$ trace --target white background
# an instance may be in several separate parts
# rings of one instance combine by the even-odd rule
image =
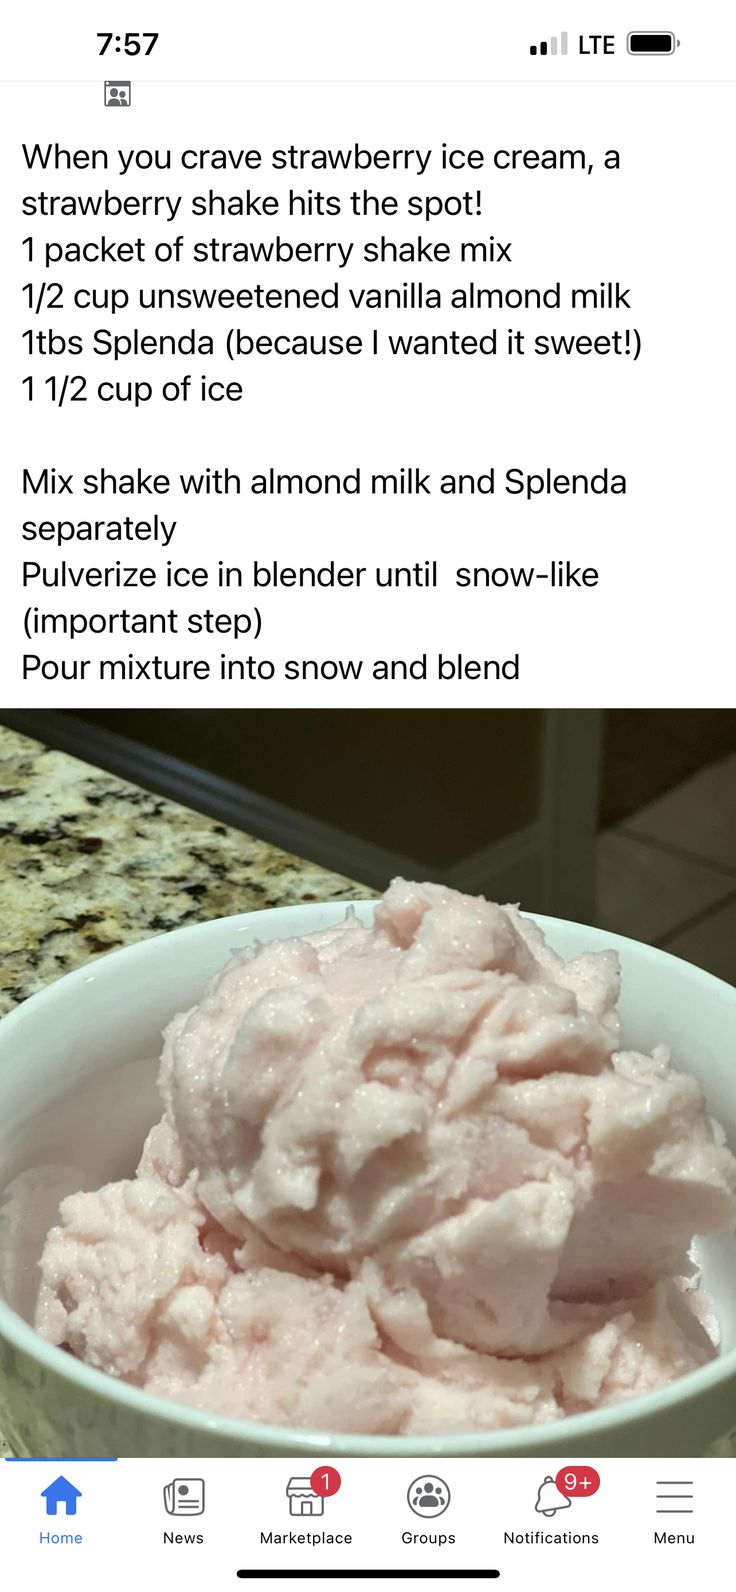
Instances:
[[[630,17],[567,15],[571,54],[530,64],[528,40],[550,31],[541,8],[517,8],[505,32],[476,5],[372,8],[282,7],[268,21],[256,7],[212,6],[200,13],[155,6],[140,24],[162,34],[149,60],[98,59],[93,35],[101,25],[123,31],[136,17],[77,6],[72,21],[48,5],[19,23],[10,57],[20,82],[4,86],[3,414],[4,426],[0,690],[12,706],[485,705],[730,705],[733,698],[732,378],[734,337],[732,254],[733,85],[716,78],[731,62],[717,8],[673,8],[665,20],[681,28],[682,46],[672,61],[636,62],[624,52]],[[179,609],[261,610],[265,630],[257,643],[180,636],[24,642],[20,623],[27,604],[86,612],[170,608],[169,592],[20,589],[22,558],[53,564],[206,565],[264,562],[382,566],[438,559],[439,590],[232,591],[179,594]],[[169,285],[388,286],[419,278],[427,285],[591,286],[610,278],[631,290],[631,312],[433,312],[403,315],[352,310],[296,316],[279,311],[29,315],[20,287],[45,277],[88,287]],[[213,331],[220,345],[229,324],[254,332],[489,331],[608,333],[631,326],[643,336],[641,359],[614,358],[257,359],[27,358],[20,333],[63,326],[64,331]],[[208,465],[250,474],[272,467],[282,471],[488,471],[623,472],[626,497],[450,498],[181,498],[21,497],[20,469],[180,471]],[[514,242],[512,266],[294,267],[129,265],[29,271],[20,243],[32,227],[36,237],[171,238],[292,236],[302,238],[497,238]],[[592,176],[539,171],[401,174],[272,173],[267,154],[284,145],[437,148],[443,139],[466,149],[585,147],[596,165]],[[185,213],[194,192],[241,192],[249,185],[261,193],[314,188],[344,195],[357,186],[398,195],[482,189],[481,220],[336,219],[196,220]],[[240,379],[247,392],[239,404],[54,405],[23,400],[22,378],[80,372],[91,380]],[[272,683],[126,683],[100,685],[93,660],[131,652],[147,657],[264,656],[277,664]],[[128,193],[184,193],[183,220],[25,220],[18,212],[26,192],[96,193],[105,187]],[[180,526],[169,549],[140,544],[22,544],[23,519],[149,516],[155,511]],[[56,140],[68,147],[171,148],[171,173],[26,171],[19,145]],[[458,565],[547,565],[552,557],[599,569],[593,590],[458,591],[452,578]],[[519,681],[440,683],[433,677],[439,653],[476,659],[522,657]],[[259,147],[267,158],[260,173],[181,172],[179,148]],[[281,676],[286,659],[364,659],[361,682],[289,685]],[[22,652],[92,661],[84,681],[20,679]],[[381,683],[370,679],[373,658],[414,660],[428,654],[428,681]],[[133,105],[111,121],[101,93],[105,76],[133,78]],[[613,33],[617,54],[602,61],[574,53],[579,30]],[[601,170],[606,147],[621,151],[621,172]]]
[[[292,1474],[310,1471],[311,1460],[156,1460],[91,1464],[63,1462],[4,1463],[0,1468],[0,1503],[4,1518],[3,1567],[22,1567],[28,1585],[55,1585],[61,1592],[125,1586],[136,1567],[145,1567],[147,1586],[171,1583],[183,1588],[239,1586],[235,1570],[249,1566],[256,1574],[247,1584],[265,1589],[300,1583],[257,1581],[258,1568],[402,1569],[447,1569],[449,1579],[435,1583],[439,1592],[477,1586],[571,1592],[596,1586],[608,1592],[624,1583],[644,1587],[655,1577],[675,1592],[691,1588],[695,1575],[722,1581],[724,1556],[729,1564],[732,1467],[718,1460],[599,1460],[601,1486],[593,1497],[574,1500],[551,1518],[536,1513],[535,1504],[546,1473],[557,1474],[561,1462],[538,1460],[347,1460],[338,1465],[342,1484],[336,1496],[325,1501],[324,1516],[300,1521],[290,1515],[285,1490]],[[438,1520],[423,1522],[407,1507],[407,1490],[416,1477],[435,1471],[451,1490],[451,1504]],[[176,1520],[165,1514],[162,1488],[177,1476],[205,1479],[205,1515]],[[39,1494],[60,1472],[82,1491],[75,1518],[48,1519]],[[260,1531],[351,1533],[351,1546],[261,1546]],[[693,1480],[693,1515],[656,1514],[660,1480]],[[599,1544],[504,1544],[502,1534],[536,1532],[598,1534]],[[404,1531],[455,1535],[455,1545],[419,1547],[401,1542]],[[452,1570],[463,1568],[499,1568],[499,1582],[453,1581]],[[40,1531],[80,1532],[82,1545],[40,1545]],[[203,1534],[204,1544],[164,1545],[163,1531]],[[695,1535],[694,1545],[654,1544],[654,1531]],[[412,1582],[382,1580],[349,1583],[359,1587],[412,1587]]]

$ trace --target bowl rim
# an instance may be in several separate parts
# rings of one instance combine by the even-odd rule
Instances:
[[[435,1454],[450,1457],[493,1456],[494,1448],[521,1456],[526,1449],[542,1444],[547,1433],[554,1442],[565,1440],[572,1453],[577,1439],[604,1438],[609,1430],[645,1422],[736,1379],[736,1347],[659,1390],[609,1406],[549,1422],[481,1431],[400,1436],[287,1427],[219,1415],[152,1394],[87,1364],[42,1338],[37,1330],[0,1297],[0,1336],[20,1353],[37,1362],[55,1378],[101,1401],[121,1405],[138,1415],[210,1437],[221,1436],[236,1446],[278,1450],[283,1456],[307,1452],[354,1457],[404,1457]],[[365,919],[375,907],[379,897],[294,903],[209,919],[145,938],[94,959],[46,985],[0,1019],[0,1043],[11,1031],[58,997],[62,985],[65,993],[94,979],[107,963],[143,959],[152,943],[200,937],[213,928],[228,925],[239,932],[263,919],[297,911],[308,916],[322,916],[328,907],[340,914],[352,907]],[[627,951],[632,948],[647,960],[677,964],[680,977],[686,968],[692,981],[712,986],[736,1008],[736,989],[714,975],[662,949],[599,928],[525,909],[523,916],[532,918],[545,933],[560,924],[600,942],[598,948]]]

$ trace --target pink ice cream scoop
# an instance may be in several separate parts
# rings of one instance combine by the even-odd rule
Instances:
[[[618,963],[612,952],[563,963],[519,912],[438,887],[394,881],[367,929],[351,913],[339,927],[303,938],[272,942],[235,955],[195,1008],[174,1018],[166,1033],[159,1082],[166,1113],[148,1139],[135,1180],[66,1199],[44,1249],[38,1330],[92,1363],[158,1393],[228,1414],[336,1430],[425,1433],[547,1421],[658,1387],[711,1358],[715,1347],[698,1320],[706,1313],[688,1255],[693,1236],[736,1226],[736,1163],[712,1124],[695,1081],[672,1070],[663,1048],[648,1057],[617,1049]]]

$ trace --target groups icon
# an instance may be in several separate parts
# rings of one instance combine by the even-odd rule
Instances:
[[[412,1511],[422,1519],[437,1518],[446,1511],[450,1502],[450,1491],[445,1481],[435,1475],[422,1475],[413,1481],[407,1492],[407,1500]]]

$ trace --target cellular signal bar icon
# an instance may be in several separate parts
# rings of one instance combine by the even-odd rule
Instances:
[[[555,56],[558,54],[558,39],[556,35],[551,37],[549,44],[545,41],[540,42],[539,45],[535,44],[530,45],[529,50],[530,55],[535,56],[538,54],[543,57],[548,55]],[[559,37],[559,54],[565,56],[568,52],[568,35],[566,31],[562,31]]]

